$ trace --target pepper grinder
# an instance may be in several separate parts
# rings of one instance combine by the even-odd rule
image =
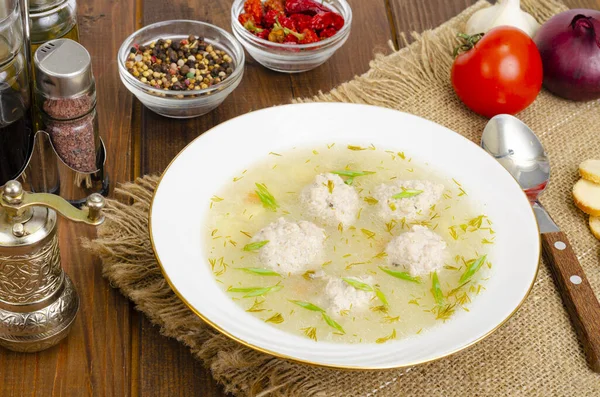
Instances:
[[[101,224],[105,218],[102,212],[106,200],[99,194],[89,196],[84,210],[77,209],[59,196],[45,193],[26,193],[19,182],[12,180],[4,185],[0,198],[0,346],[18,352],[34,352],[46,349],[57,344],[66,337],[73,323],[79,308],[79,298],[71,280],[62,269],[57,234],[57,213],[72,221],[95,225]]]

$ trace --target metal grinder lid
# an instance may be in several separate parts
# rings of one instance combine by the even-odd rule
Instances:
[[[58,39],[49,41],[40,46],[36,51],[34,55],[34,62],[36,78],[36,89],[48,97],[55,98],[64,98],[77,96],[89,90],[94,84],[94,80],[91,63],[91,57],[89,53],[81,44],[69,39]]]

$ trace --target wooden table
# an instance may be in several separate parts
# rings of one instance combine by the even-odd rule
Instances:
[[[189,120],[174,120],[160,117],[144,108],[122,85],[118,76],[116,53],[121,43],[130,33],[147,24],[167,19],[195,19],[209,22],[230,30],[230,7],[233,0],[87,0],[79,2],[79,20],[82,44],[91,51],[99,96],[100,123],[108,151],[108,168],[113,182],[124,182],[145,174],[161,172],[175,155],[188,143],[203,132],[233,117],[258,109],[289,102],[294,98],[310,96],[325,91],[366,71],[375,52],[387,52],[390,39],[398,48],[399,32],[420,31],[436,26],[473,4],[476,0],[350,0],[354,16],[350,39],[327,63],[313,71],[296,75],[275,73],[264,68],[248,56],[243,81],[234,93],[216,110],[200,118]],[[150,396],[223,396],[223,392],[199,362],[193,359],[188,349],[175,341],[161,336],[158,328],[154,326],[126,299],[103,278],[99,261],[81,249],[77,241],[78,236],[94,236],[89,228],[63,222],[60,227],[63,263],[81,295],[80,313],[68,339],[52,349],[36,354],[20,354],[0,350],[0,396]],[[600,9],[600,0],[566,0],[570,7]]]

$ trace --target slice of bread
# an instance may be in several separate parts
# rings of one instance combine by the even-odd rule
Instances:
[[[589,225],[592,233],[599,241],[600,239],[600,217],[590,216],[589,221]]]
[[[594,159],[589,159],[582,162],[579,166],[579,172],[582,178],[588,180],[597,184],[600,184],[600,160]]]
[[[573,187],[573,195],[576,206],[584,212],[590,215],[600,217],[600,185],[581,178]]]

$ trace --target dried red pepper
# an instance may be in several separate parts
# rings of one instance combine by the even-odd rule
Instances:
[[[285,0],[266,0],[264,3],[265,10],[268,12],[268,11],[273,10],[277,12],[279,12],[283,14],[285,11]]]
[[[278,20],[279,24],[283,27],[294,31],[298,31],[294,22],[291,18],[283,16],[284,17],[279,17]]]
[[[263,3],[259,0],[246,0],[244,6],[244,13],[238,16],[239,22],[249,31],[258,37],[274,42],[292,44],[292,43],[305,44],[313,43],[334,36],[345,24],[344,18],[339,14],[313,0],[267,0]]]
[[[261,23],[264,12],[263,14],[263,6],[261,0],[246,0],[244,4],[244,11],[248,14],[252,15],[254,18],[254,22],[257,23]]]
[[[284,16],[284,13],[271,9],[264,14],[262,26],[269,28],[272,28],[276,21],[283,16]]]
[[[314,30],[309,29],[305,29],[301,32],[304,37],[298,42],[301,44],[307,44],[314,43],[320,41],[319,37]]]
[[[256,23],[256,22],[254,18],[251,14],[247,13],[243,13],[238,16],[238,20],[244,27],[248,21],[252,21],[255,25]]]
[[[324,13],[319,13],[312,17],[311,25],[310,27],[314,30],[318,31],[323,30],[327,28],[333,28],[340,31],[344,24],[344,20],[342,16],[336,13],[332,12],[326,12]]]
[[[334,28],[329,28],[322,30],[319,35],[319,36],[321,39],[325,39],[334,36],[337,32],[338,31]]]
[[[302,31],[311,27],[312,17],[308,15],[304,14],[293,14],[289,17],[293,20],[298,31]]]
[[[328,12],[331,10],[326,7],[312,0],[287,0],[285,5],[285,9],[287,14],[292,14],[301,13],[305,14],[314,15],[320,12]]]

